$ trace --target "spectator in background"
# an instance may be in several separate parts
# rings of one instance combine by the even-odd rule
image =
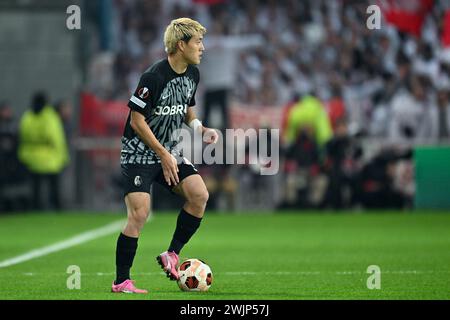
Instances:
[[[434,56],[434,52],[431,44],[423,42],[419,42],[418,46],[419,46],[417,54],[414,58],[412,65],[413,70],[416,74],[420,74],[430,78],[431,79],[436,79],[438,76],[440,67],[439,62]]]
[[[17,158],[17,129],[14,120],[13,108],[5,101],[0,103],[0,163],[2,167],[0,171],[0,212],[4,212],[14,210],[19,203],[18,197],[11,197],[8,188],[24,181],[24,171]]]
[[[341,209],[350,207],[352,203],[355,185],[355,177],[359,169],[358,164],[362,154],[362,149],[357,141],[357,137],[353,135],[349,132],[347,121],[344,117],[336,119],[333,138],[328,141],[326,145],[326,158],[324,166],[328,179],[328,185],[324,200],[323,206],[330,206],[334,209]]]
[[[288,118],[285,134],[285,142],[292,145],[298,137],[300,132],[309,132],[315,142],[320,148],[324,147],[325,143],[331,138],[333,133],[329,118],[324,106],[320,100],[311,95],[306,95],[291,109]]]
[[[14,131],[13,112],[13,111],[10,105],[7,101],[3,101],[1,102],[0,103],[0,130],[4,131],[8,131],[10,132]]]
[[[397,86],[396,80],[393,74],[387,72],[382,74],[382,78],[385,84],[385,85],[376,92],[372,98],[373,108],[371,111],[371,121],[369,125],[368,131],[370,136],[375,137],[386,137],[388,132],[390,104],[393,96],[396,92]]]
[[[354,194],[355,202],[368,209],[384,209],[389,208],[402,209],[411,205],[413,199],[403,190],[398,190],[395,184],[396,166],[399,161],[411,159],[412,155],[411,150],[404,150],[386,149],[381,151],[363,167],[357,178],[355,183]]]
[[[38,92],[33,95],[31,108],[24,113],[21,119],[19,129],[19,148],[18,153],[20,161],[26,166],[31,175],[33,194],[33,208],[37,210],[45,209],[42,200],[43,183],[48,183],[49,191],[48,197],[51,207],[57,210],[61,208],[60,196],[59,179],[60,174],[69,161],[69,157],[63,125],[59,116],[53,107],[49,105],[47,95],[43,92]]]
[[[389,137],[392,141],[399,142],[411,142],[420,141],[431,137],[431,117],[429,117],[431,107],[427,98],[426,89],[426,84],[423,78],[416,75],[413,75],[408,79],[407,90],[402,90],[393,98],[391,106],[391,113],[389,129]]]
[[[335,133],[337,128],[338,123],[342,125],[342,120],[344,119],[346,111],[343,99],[342,98],[341,88],[339,84],[335,83],[332,87],[331,92],[331,98],[326,102],[326,107],[333,130]]]
[[[286,190],[286,203],[282,203],[282,207],[289,206],[294,203],[298,207],[310,207],[310,188],[314,181],[318,176],[324,150],[326,144],[331,138],[333,134],[329,118],[324,106],[317,98],[311,95],[307,95],[299,100],[294,106],[290,108],[284,133],[284,139],[286,154],[286,159],[285,172],[287,176],[285,188]],[[306,181],[306,183],[299,183],[299,181]]]
[[[247,36],[243,37],[229,36],[224,35],[224,24],[215,22],[211,31],[212,34],[205,40],[205,47],[207,51],[200,67],[205,90],[204,97],[204,110],[203,121],[206,126],[213,126],[221,129],[225,129],[229,127],[229,95],[236,83],[238,68],[238,64],[240,51],[257,46],[262,46],[264,40],[259,36]],[[213,113],[216,109],[220,112],[220,120],[216,122],[212,121]]]

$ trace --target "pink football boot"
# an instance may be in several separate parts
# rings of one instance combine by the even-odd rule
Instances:
[[[112,287],[111,291],[115,293],[130,293],[145,294],[149,292],[147,290],[139,289],[134,286],[134,281],[128,279],[121,283],[116,285],[117,284],[112,283]]]
[[[175,252],[171,252],[165,251],[156,258],[158,262],[164,271],[170,279],[171,280],[178,280],[179,276],[177,270],[177,265],[179,261],[179,257],[178,256]]]

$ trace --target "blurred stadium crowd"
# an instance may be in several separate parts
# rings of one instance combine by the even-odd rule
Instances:
[[[450,50],[445,50],[446,14],[449,5],[444,1],[403,1],[404,19],[413,17],[410,22],[401,20],[398,26],[383,21],[381,30],[369,30],[366,24],[368,18],[367,7],[374,1],[298,1],[294,0],[228,1],[213,0],[173,1],[120,1],[115,1],[113,19],[114,31],[109,44],[113,51],[110,72],[100,73],[93,70],[90,80],[92,91],[103,97],[128,99],[141,74],[152,62],[165,56],[162,38],[167,21],[176,16],[190,16],[202,22],[209,29],[205,40],[206,52],[205,61],[201,64],[204,91],[225,89],[229,92],[231,100],[253,105],[284,106],[300,95],[312,94],[325,103],[338,100],[343,103],[345,112],[351,123],[365,130],[368,135],[403,140],[444,138],[449,133],[440,115],[448,99],[446,94],[450,86],[449,76]],[[331,108],[340,108],[331,103]]]
[[[436,0],[376,1],[381,9],[381,29],[370,30],[367,25],[367,9],[374,1],[357,0],[315,1],[281,0],[191,0],[114,0],[108,12],[110,27],[106,30],[98,26],[96,52],[91,58],[84,89],[102,99],[127,101],[139,80],[140,74],[155,61],[165,56],[162,39],[165,26],[175,17],[188,16],[200,21],[208,30],[205,39],[205,56],[200,66],[201,76],[200,88],[197,92],[199,113],[205,124],[222,130],[233,126],[233,107],[240,105],[258,110],[276,109],[280,116],[281,142],[281,171],[277,178],[258,176],[250,166],[226,168],[201,168],[211,194],[211,206],[215,206],[215,195],[224,197],[230,208],[241,187],[248,189],[248,195],[259,192],[259,197],[241,199],[241,203],[256,203],[275,194],[270,205],[280,208],[349,208],[357,206],[368,208],[411,208],[414,195],[412,147],[419,144],[448,144],[450,140],[450,2]],[[258,127],[268,127],[262,116]]]

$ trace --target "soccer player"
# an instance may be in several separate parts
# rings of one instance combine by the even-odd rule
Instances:
[[[125,184],[124,194],[127,211],[127,224],[117,239],[116,256],[116,278],[112,285],[112,292],[147,293],[147,290],[137,289],[134,285],[134,281],[130,279],[130,271],[137,248],[139,235],[148,217],[150,209],[150,191],[152,183],[156,182],[185,199],[185,203],[178,216],[174,233],[168,249],[156,258],[164,271],[171,280],[178,280],[177,265],[179,261],[178,254],[199,227],[204,213],[209,194],[201,177],[194,166],[183,156],[177,147],[178,141],[176,130],[181,128],[183,122],[193,129],[202,133],[206,143],[215,143],[219,137],[214,129],[204,127],[197,118],[194,110],[196,90],[199,82],[199,71],[194,65],[199,64],[204,50],[202,39],[207,30],[198,22],[188,18],[172,20],[166,29],[164,36],[165,49],[169,57],[154,64],[144,72],[137,87],[128,104],[130,110],[122,139],[121,166]]]

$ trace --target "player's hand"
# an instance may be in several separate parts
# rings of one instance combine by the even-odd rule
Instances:
[[[174,185],[174,186],[178,184],[179,182],[178,174],[177,174],[179,171],[176,158],[171,154],[169,152],[165,152],[162,156],[160,156],[161,160],[161,164],[165,180],[169,186]]]
[[[209,144],[217,142],[219,137],[217,131],[214,129],[209,128],[205,128],[203,134],[203,141]]]

